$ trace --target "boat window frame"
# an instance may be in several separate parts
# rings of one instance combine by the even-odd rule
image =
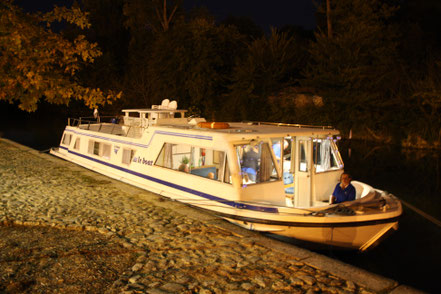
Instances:
[[[87,153],[91,155],[103,158],[109,160],[111,159],[112,149],[112,144],[107,143],[100,141],[95,140],[93,139],[89,139],[88,144]]]
[[[92,154],[98,156],[100,156],[100,148],[101,142],[97,141],[93,141],[93,145]]]
[[[75,140],[75,142],[73,148],[75,150],[80,150],[81,139],[78,135]]]
[[[100,151],[101,155],[100,156],[106,159],[110,160],[111,154],[112,145],[107,143],[103,143],[99,145],[101,145],[101,149]]]
[[[303,139],[299,139],[298,142],[299,147],[299,151],[297,161],[298,159],[298,167],[297,167],[299,172],[309,172],[309,167],[308,169],[309,163],[309,161],[307,152],[308,146],[307,147],[308,140]]]
[[[72,134],[65,132],[62,139],[61,144],[66,146],[70,146],[70,144],[72,140]]]
[[[211,180],[232,185],[231,171],[230,167],[225,165],[228,164],[228,152],[224,150],[209,148],[198,145],[196,145],[181,143],[164,142],[154,162],[154,166],[160,167],[199,177],[205,178]],[[198,148],[200,152],[212,151],[212,164],[199,166],[200,165],[194,166],[196,148]],[[216,171],[215,178],[211,178],[208,176],[201,175],[196,173],[192,173],[192,171],[205,167],[206,168],[216,167]],[[172,167],[176,165],[173,162],[173,156],[178,155],[184,155],[189,154],[188,163],[183,163],[182,158],[179,162],[180,164],[177,169]],[[178,144],[182,147],[190,147],[190,152],[183,152],[173,153],[174,147],[177,148]],[[165,154],[163,154],[167,144],[170,145],[169,149],[171,153],[168,157],[172,159],[164,163]],[[201,160],[203,155],[199,155],[198,160],[199,162]],[[228,181],[226,181],[226,174],[230,175]],[[216,160],[215,162],[215,157],[223,157]],[[228,170],[228,173],[225,171]]]
[[[135,156],[136,150],[134,149],[122,147],[121,163],[126,165],[130,165],[133,160],[133,159]],[[129,159],[128,162],[125,162],[124,159],[126,158],[125,153],[127,151],[131,152],[130,153]]]
[[[314,173],[318,174],[337,171],[344,169],[344,164],[341,155],[337,146],[333,138],[331,137],[324,138],[322,137],[312,138],[313,165]],[[318,171],[317,168],[320,165],[316,163],[319,154],[322,150],[319,151],[316,146],[319,146],[319,143],[322,143],[324,141],[329,141],[329,150],[331,156],[329,160],[331,165],[327,169]],[[336,166],[333,167],[332,164],[333,161],[335,161]],[[320,157],[321,161],[323,159],[321,155]]]
[[[267,139],[252,140],[234,143],[233,146],[238,167],[239,167],[239,172],[241,179],[241,186],[245,187],[249,185],[255,185],[275,182],[282,181],[281,171],[278,167],[278,163],[277,163],[275,154],[271,144],[272,142],[271,138]],[[257,145],[261,146],[263,145],[267,146],[269,153],[272,165],[271,173],[268,180],[264,181],[258,181],[254,182],[249,178],[245,178],[242,169],[243,169],[241,161],[242,156],[239,151],[238,148],[246,145],[250,146]],[[259,160],[261,157],[262,147],[259,147]],[[275,178],[272,178],[275,171]],[[261,163],[259,161],[259,169]],[[257,179],[257,172],[256,174],[256,181]]]

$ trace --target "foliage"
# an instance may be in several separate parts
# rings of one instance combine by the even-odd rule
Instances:
[[[188,13],[181,6],[183,0],[82,0],[69,9],[58,7],[48,13],[24,13],[10,0],[0,2],[0,100],[18,102],[20,109],[34,111],[40,101],[59,104],[69,104],[69,111],[83,102],[90,107],[109,102],[113,103],[106,110],[113,113],[124,107],[149,107],[165,98],[177,100],[182,108],[192,107],[192,114],[199,113],[209,119],[238,120],[268,120],[298,123],[332,124],[343,131],[351,129],[406,137],[410,131],[425,140],[440,141],[441,111],[441,61],[440,5],[438,0],[419,1],[415,0],[344,0],[332,1],[332,38],[326,35],[326,1],[322,1],[317,14],[318,27],[314,34],[297,26],[286,26],[267,35],[250,19],[243,17],[229,17],[218,24],[206,9],[195,9]],[[116,99],[113,89],[124,90],[124,99]],[[317,95],[323,98],[318,104]],[[390,4],[400,2],[400,7]]]
[[[325,32],[320,31],[316,32],[316,40],[310,47],[311,62],[305,71],[305,78],[302,82],[303,85],[313,88],[319,95],[325,98],[327,115],[330,122],[340,128],[347,129],[360,125],[369,126],[377,129],[388,117],[387,112],[399,105],[399,97],[396,92],[399,81],[400,67],[396,59],[397,35],[393,26],[386,23],[397,9],[379,0],[366,1],[362,0],[342,0],[333,2],[333,37],[329,39]]]
[[[153,45],[163,38],[163,34],[168,34],[175,24],[183,22],[183,13],[181,7],[182,1],[178,0],[171,0],[167,1],[161,0],[148,1],[140,0],[123,0],[124,4],[123,9],[124,25],[129,33],[128,56],[126,63],[125,74],[123,79],[124,85],[124,92],[126,96],[125,103],[131,107],[149,107],[156,100],[152,98],[157,96],[153,91],[152,86],[156,78],[152,80],[149,74],[149,63],[152,55]]]
[[[269,113],[268,97],[290,83],[292,74],[299,62],[293,38],[288,37],[286,33],[278,33],[274,28],[269,37],[265,36],[252,42],[248,47],[246,52],[243,58],[237,59],[232,78],[232,83],[230,87],[229,100],[226,106],[236,105],[235,111],[229,110],[230,119],[257,120],[264,117],[268,118]]]
[[[138,30],[138,33],[146,29],[150,30],[156,33],[164,32],[168,31],[176,17],[179,13],[182,0],[153,0],[149,1],[139,0],[124,0],[124,14],[126,18],[125,26],[134,32]]]
[[[182,157],[182,158],[180,162],[182,164],[188,164],[189,162],[189,158],[186,156]]]
[[[153,101],[160,101],[165,98],[176,99],[184,108],[194,104],[199,107],[204,114],[211,117],[216,116],[217,105],[221,102],[222,96],[227,90],[228,77],[231,72],[234,63],[235,57],[241,50],[242,37],[237,32],[234,27],[216,26],[213,21],[204,17],[197,17],[186,22],[182,22],[157,38],[153,45],[147,68],[149,89],[151,92]]]
[[[12,0],[5,0],[0,5],[0,99],[11,102],[18,101],[20,110],[35,111],[39,100],[43,99],[51,103],[62,104],[68,104],[71,98],[83,100],[87,106],[94,107],[98,104],[110,103],[114,99],[120,97],[111,93],[106,95],[99,89],[84,87],[77,82],[76,76],[83,64],[92,63],[101,53],[95,44],[89,43],[83,35],[78,36],[72,41],[68,40],[52,30],[50,25],[55,21],[65,21],[70,24],[74,24],[82,28],[89,27],[86,14],[79,9],[75,8],[70,9],[58,7],[46,14],[33,14],[25,13],[13,4]]]
[[[220,23],[226,26],[235,26],[240,34],[244,35],[247,39],[248,43],[256,39],[258,39],[262,37],[264,33],[262,28],[255,23],[251,18],[247,17],[241,17],[229,16],[224,20]]]
[[[274,95],[269,97],[271,113],[269,117],[270,121],[301,124],[314,124],[325,125],[329,123],[324,116],[323,98],[313,94],[309,89],[294,86],[292,87],[285,87]]]
[[[414,92],[413,97],[417,103],[419,119],[416,124],[412,127],[412,131],[417,133],[424,138],[428,139],[432,142],[441,142],[441,95],[441,59],[437,58],[436,60],[430,60],[426,65],[426,75],[413,83]]]

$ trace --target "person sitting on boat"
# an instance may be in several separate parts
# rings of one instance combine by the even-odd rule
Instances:
[[[342,203],[342,202],[355,200],[356,191],[354,186],[350,183],[352,179],[350,175],[347,173],[343,173],[340,178],[340,183],[337,184],[332,195],[331,200],[331,204],[338,203]]]
[[[248,147],[247,145],[243,156],[242,171],[244,174],[246,173],[251,181],[256,182],[258,166],[259,153],[257,148],[249,145]]]

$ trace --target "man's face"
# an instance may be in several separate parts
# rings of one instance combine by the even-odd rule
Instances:
[[[346,174],[342,174],[341,179],[341,183],[345,185],[348,185],[350,183],[350,179],[349,175]]]

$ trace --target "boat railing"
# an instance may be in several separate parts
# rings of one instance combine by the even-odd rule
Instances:
[[[257,122],[254,121],[250,122],[246,122],[253,125],[268,125],[273,126],[288,127],[303,128],[307,128],[324,129],[322,130],[329,129],[335,129],[331,126],[324,126],[314,125],[298,124],[282,123],[264,122]]]
[[[86,124],[90,126],[90,125],[104,123],[113,123],[117,122],[117,118],[113,116],[98,116],[97,118],[93,117],[86,117],[72,118],[68,118],[68,126],[79,127],[77,126],[82,125]]]
[[[101,116],[96,118],[92,117],[68,118],[68,126],[77,127],[82,129],[100,132],[110,134],[129,137],[141,137],[145,127],[133,125],[129,124],[130,125],[124,124],[124,119],[120,119],[114,116]]]

